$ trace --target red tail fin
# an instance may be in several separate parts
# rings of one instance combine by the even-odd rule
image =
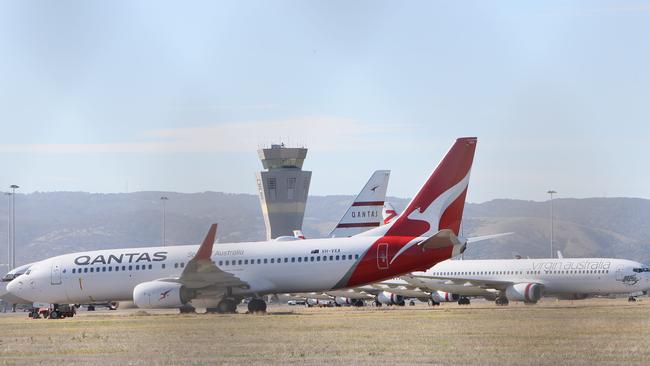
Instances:
[[[450,229],[458,236],[460,227],[471,169],[477,141],[475,137],[458,138],[455,143],[404,211],[387,231],[385,236],[430,236],[443,229]]]

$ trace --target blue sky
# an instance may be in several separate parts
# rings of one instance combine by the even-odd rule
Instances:
[[[311,194],[356,194],[374,169],[392,169],[389,195],[412,196],[457,136],[479,137],[468,201],[480,202],[496,198],[547,199],[546,190],[555,188],[561,197],[626,196],[650,198],[650,171],[647,167],[650,124],[650,3],[619,1],[559,1],[537,2],[503,1],[450,2],[314,1],[196,1],[174,2],[152,1],[8,1],[0,3],[0,185],[20,184],[23,192],[61,190],[103,192],[162,190],[186,192],[213,191],[255,193],[254,172],[261,168],[255,149],[277,141],[310,147],[305,169],[313,170]]]

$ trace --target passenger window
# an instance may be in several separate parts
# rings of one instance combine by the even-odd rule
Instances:
[[[66,269],[62,269],[64,270],[61,272],[65,274],[66,273]]]
[[[162,263],[161,266],[162,269],[165,269],[166,265],[165,263]]]
[[[292,257],[291,260],[292,263],[296,262],[295,261],[295,257]]]
[[[351,254],[349,256],[348,254],[348,259],[351,260],[353,259],[351,258],[353,258]]]
[[[106,267],[102,267],[102,272],[106,272]]]
[[[181,262],[180,265],[181,268],[184,268],[184,264],[185,266],[184,262]]]
[[[333,257],[331,254],[329,257],[330,262],[331,261],[333,261]]]
[[[340,256],[339,258],[339,255],[336,255],[335,259],[336,257],[336,260],[339,260]]]
[[[92,266],[90,269],[91,274],[93,271],[94,273],[94,269]]]
[[[310,261],[313,262],[314,261],[314,257],[312,257],[314,256],[310,257]]]
[[[132,270],[132,266],[130,264],[128,267],[129,272],[130,271]]]
[[[248,259],[244,260],[244,264],[247,265],[248,264],[248,260],[246,260]]]
[[[242,260],[238,260],[238,265],[242,265]]]
[[[359,254],[355,254],[355,259],[359,259]]]
[[[273,258],[271,258],[270,263],[272,263],[273,264],[275,259]]]
[[[222,266],[223,265],[223,261],[219,261],[218,263],[220,263],[217,265]]]
[[[115,271],[119,271],[119,266],[116,266],[115,269]]]
[[[126,271],[126,266],[122,266],[122,271]]]
[[[257,264],[261,264],[261,259],[257,259]]]
[[[319,256],[317,256],[316,260],[319,261],[320,261],[321,257]]]
[[[289,261],[288,257],[285,257],[284,259],[284,263],[288,263],[288,259]]]
[[[327,261],[327,256],[323,256],[323,261]]]
[[[281,258],[277,258],[277,263],[281,263]]]
[[[308,257],[304,257],[304,261],[307,262],[308,262]]]
[[[298,258],[298,262],[302,262],[302,257],[298,257],[297,260]]]
[[[178,268],[178,263],[174,263],[174,268]]]
[[[113,267],[111,266],[109,266],[108,269],[109,272],[111,272]]]
[[[267,262],[267,258],[264,258],[263,263],[264,261],[264,265],[265,264],[269,263]]]
[[[136,270],[139,270],[140,268],[139,264],[138,266],[137,264],[135,267]]]
[[[76,274],[76,270],[74,267],[72,270],[73,275],[75,272]]]

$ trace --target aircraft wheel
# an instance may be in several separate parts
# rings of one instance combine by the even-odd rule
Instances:
[[[49,318],[52,319],[59,319],[60,315],[58,312],[58,311],[55,310],[53,311],[49,314]]]
[[[635,297],[631,296],[628,298],[629,303],[630,302],[635,302],[637,301]]]
[[[222,299],[218,304],[216,308],[209,308],[207,312],[211,312],[211,310],[216,310],[216,312],[221,314],[236,313],[236,311],[237,303],[232,299]]]
[[[179,312],[182,314],[185,314],[196,313],[196,309],[192,306],[188,304],[186,304],[179,308]]]
[[[248,309],[249,313],[262,313],[266,312],[267,306],[266,302],[264,300],[260,299],[252,299],[248,304]]]
[[[87,307],[87,311],[95,311],[95,306],[93,305],[88,305]]]

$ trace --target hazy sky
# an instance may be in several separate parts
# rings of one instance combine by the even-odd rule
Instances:
[[[389,195],[412,196],[457,136],[479,136],[468,200],[474,203],[501,197],[543,200],[551,187],[562,197],[617,196],[650,197],[650,3],[619,1],[478,1],[474,2],[288,1],[103,1],[3,1],[0,7],[0,188],[19,183],[22,192],[66,190],[100,192],[124,192],[142,190],[255,192],[254,171],[261,169],[255,149],[279,141],[311,148],[304,168],[313,171],[311,194],[356,194],[374,169],[392,169]]]

